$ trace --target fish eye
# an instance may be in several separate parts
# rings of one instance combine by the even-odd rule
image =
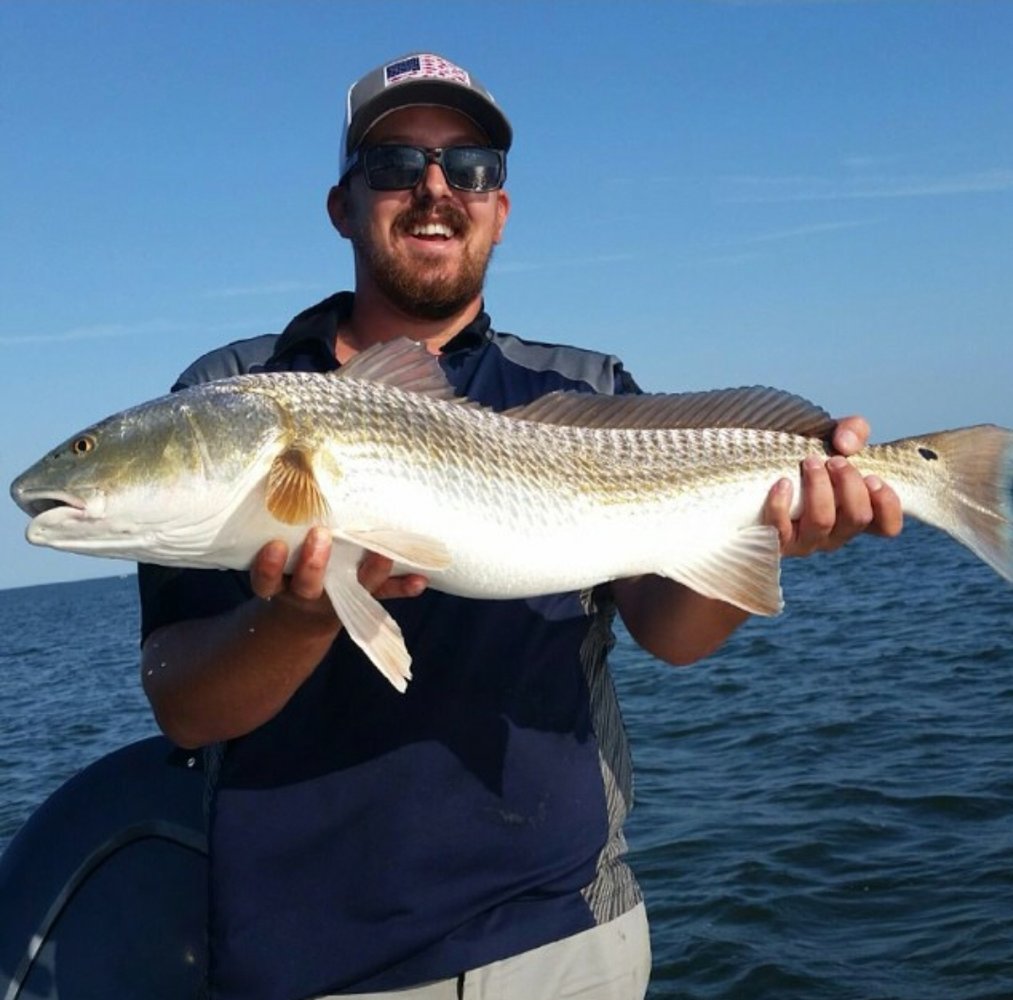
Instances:
[[[85,455],[93,451],[97,443],[95,438],[91,435],[86,434],[74,440],[71,445],[71,451],[74,455],[79,456]]]

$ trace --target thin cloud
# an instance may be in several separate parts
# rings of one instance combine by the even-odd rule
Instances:
[[[317,284],[298,281],[276,281],[257,285],[233,286],[210,290],[203,293],[205,298],[234,298],[258,296],[288,294],[294,292],[318,291],[323,287]]]
[[[502,262],[494,259],[491,265],[491,270],[505,274],[546,270],[560,268],[593,266],[633,260],[637,255],[627,252],[557,259],[550,259],[538,261],[514,261]]]
[[[0,345],[8,346],[23,344],[31,344],[62,343],[111,339],[135,336],[155,336],[179,333],[185,329],[182,325],[161,321],[149,321],[144,323],[134,324],[98,324],[76,327],[52,333],[30,333],[0,334]]]
[[[873,5],[894,2],[896,0],[697,0],[705,5],[739,7],[756,7],[773,6],[780,7],[799,6],[806,7],[852,5]]]
[[[748,245],[812,237],[824,234],[857,228],[875,224],[877,220],[869,219],[862,220],[816,223],[747,236],[740,237],[729,241],[729,245]]]
[[[682,262],[682,267],[715,265],[722,266],[730,266],[753,262],[759,259],[763,259],[765,255],[757,251],[736,253],[716,254],[701,257],[690,262]]]
[[[1013,190],[1013,169],[997,168],[942,177],[930,177],[914,175],[898,176],[866,176],[846,178],[835,178],[804,176],[772,177],[748,176],[732,176],[724,178],[722,183],[729,190],[720,200],[732,203],[753,203],[893,199],[957,196],[1007,192]]]
[[[258,326],[249,322],[233,322],[208,325],[190,323],[186,324],[160,320],[152,320],[133,324],[123,323],[97,324],[77,327],[50,333],[22,333],[0,334],[0,346],[30,345],[35,346],[47,344],[84,342],[122,338],[150,338],[191,334],[198,332],[211,336],[236,334],[247,335]]]
[[[868,171],[872,169],[881,169],[894,166],[902,160],[901,154],[854,154],[844,158],[842,162],[847,169],[854,171]]]

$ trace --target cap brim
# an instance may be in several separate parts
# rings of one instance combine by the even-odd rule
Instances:
[[[451,81],[428,80],[402,82],[375,96],[358,110],[348,129],[344,154],[348,154],[361,143],[370,129],[385,116],[400,108],[416,106],[430,106],[445,107],[466,115],[484,132],[491,145],[498,149],[509,150],[512,140],[512,128],[502,112],[482,96]]]

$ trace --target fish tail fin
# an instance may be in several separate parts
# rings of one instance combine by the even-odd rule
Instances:
[[[941,460],[948,484],[946,522],[938,525],[966,546],[1008,580],[1013,581],[1013,431],[992,425],[979,425],[925,436],[916,442],[920,456],[928,461]]]

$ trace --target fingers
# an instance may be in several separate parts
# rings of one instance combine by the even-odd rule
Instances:
[[[796,526],[791,517],[791,508],[794,497],[794,488],[790,479],[781,479],[773,486],[768,494],[762,517],[762,522],[773,527],[778,531],[781,553],[786,555],[794,541]]]
[[[887,537],[897,537],[903,528],[903,511],[900,499],[891,487],[875,476],[868,476],[865,481],[868,487],[873,513],[873,521],[867,530],[871,533]]]
[[[802,463],[801,508],[796,518],[790,518],[794,488],[789,480],[781,480],[770,490],[762,519],[778,531],[782,554],[786,556],[805,556],[817,551],[834,551],[860,533],[867,532],[890,537],[899,534],[904,519],[898,494],[876,476],[865,478],[842,456],[834,456],[827,460],[813,454]]]
[[[428,580],[425,576],[418,574],[409,574],[407,575],[390,577],[374,594],[379,600],[401,598],[416,597],[423,593],[428,585]]]
[[[275,599],[277,605],[311,615],[315,619],[336,620],[330,601],[324,590],[325,576],[331,549],[330,533],[318,527],[310,530],[296,554],[290,575],[286,575],[289,551],[283,542],[276,540],[267,543],[256,556],[250,570],[251,586],[257,596],[268,600]]]
[[[893,489],[876,476],[862,477],[840,457],[833,457],[827,463],[828,473],[832,479],[837,497],[837,520],[829,539],[831,548],[837,547],[861,531],[888,537],[899,535],[903,525],[903,513],[900,499]],[[831,444],[840,455],[853,456],[868,443],[870,432],[869,423],[861,415],[838,419]]]
[[[391,575],[393,564],[392,560],[379,554],[366,552],[359,565],[358,574],[358,579],[360,583],[366,590],[375,595],[383,586]]]
[[[325,576],[332,543],[329,532],[322,528],[314,527],[309,531],[298,552],[287,589],[291,594],[306,601],[316,601],[324,596]]]
[[[795,490],[788,479],[780,480],[770,491],[764,511],[764,522],[773,526],[778,532],[782,556],[804,556],[816,551],[835,548],[844,541],[837,542],[835,533],[838,529],[838,490],[851,497],[855,491],[845,470],[835,469],[831,474],[830,463],[818,456],[810,455],[801,465],[801,506],[797,517],[793,519],[790,514]],[[851,520],[851,514],[847,514],[841,528]],[[840,462],[847,466],[846,459],[839,458]]]
[[[796,548],[798,554],[808,554],[815,551],[835,548],[833,537],[838,522],[837,495],[838,482],[843,476],[835,469],[837,479],[832,476],[830,463],[816,456],[808,456],[802,464],[802,491],[803,507],[796,534]],[[846,459],[837,459],[847,465]]]
[[[850,456],[855,454],[863,448],[868,441],[870,430],[868,423],[862,416],[852,416],[838,419],[832,437],[832,446],[841,455]]]
[[[873,509],[868,486],[860,472],[841,456],[833,456],[825,465],[825,471],[830,480],[835,511],[831,515],[831,526],[827,537],[835,548],[868,529],[873,520]]]
[[[802,465],[802,485],[803,509],[797,523],[793,545],[785,553],[792,555],[807,555],[816,551],[833,551],[867,528],[874,518],[868,489],[860,473],[843,457],[835,456],[826,461],[817,456],[809,456]]]
[[[388,558],[374,553],[366,552],[360,564],[358,574],[359,582],[372,594],[379,599],[386,599],[419,596],[426,588],[428,581],[425,576],[418,574],[408,574],[401,576],[392,576],[393,561]]]
[[[268,543],[260,550],[250,570],[251,585],[256,595],[265,599],[282,595],[313,603],[326,599],[324,587],[327,567],[332,545],[330,533],[319,527],[310,530],[298,552],[289,577],[285,572],[289,548],[282,542],[276,540]],[[363,587],[379,599],[414,597],[422,593],[428,584],[427,578],[419,574],[392,576],[393,561],[381,555],[366,552],[358,569],[358,578]]]
[[[287,546],[282,541],[271,541],[261,548],[250,568],[250,580],[252,589],[257,596],[266,599],[270,599],[285,589],[284,569],[288,556]]]

